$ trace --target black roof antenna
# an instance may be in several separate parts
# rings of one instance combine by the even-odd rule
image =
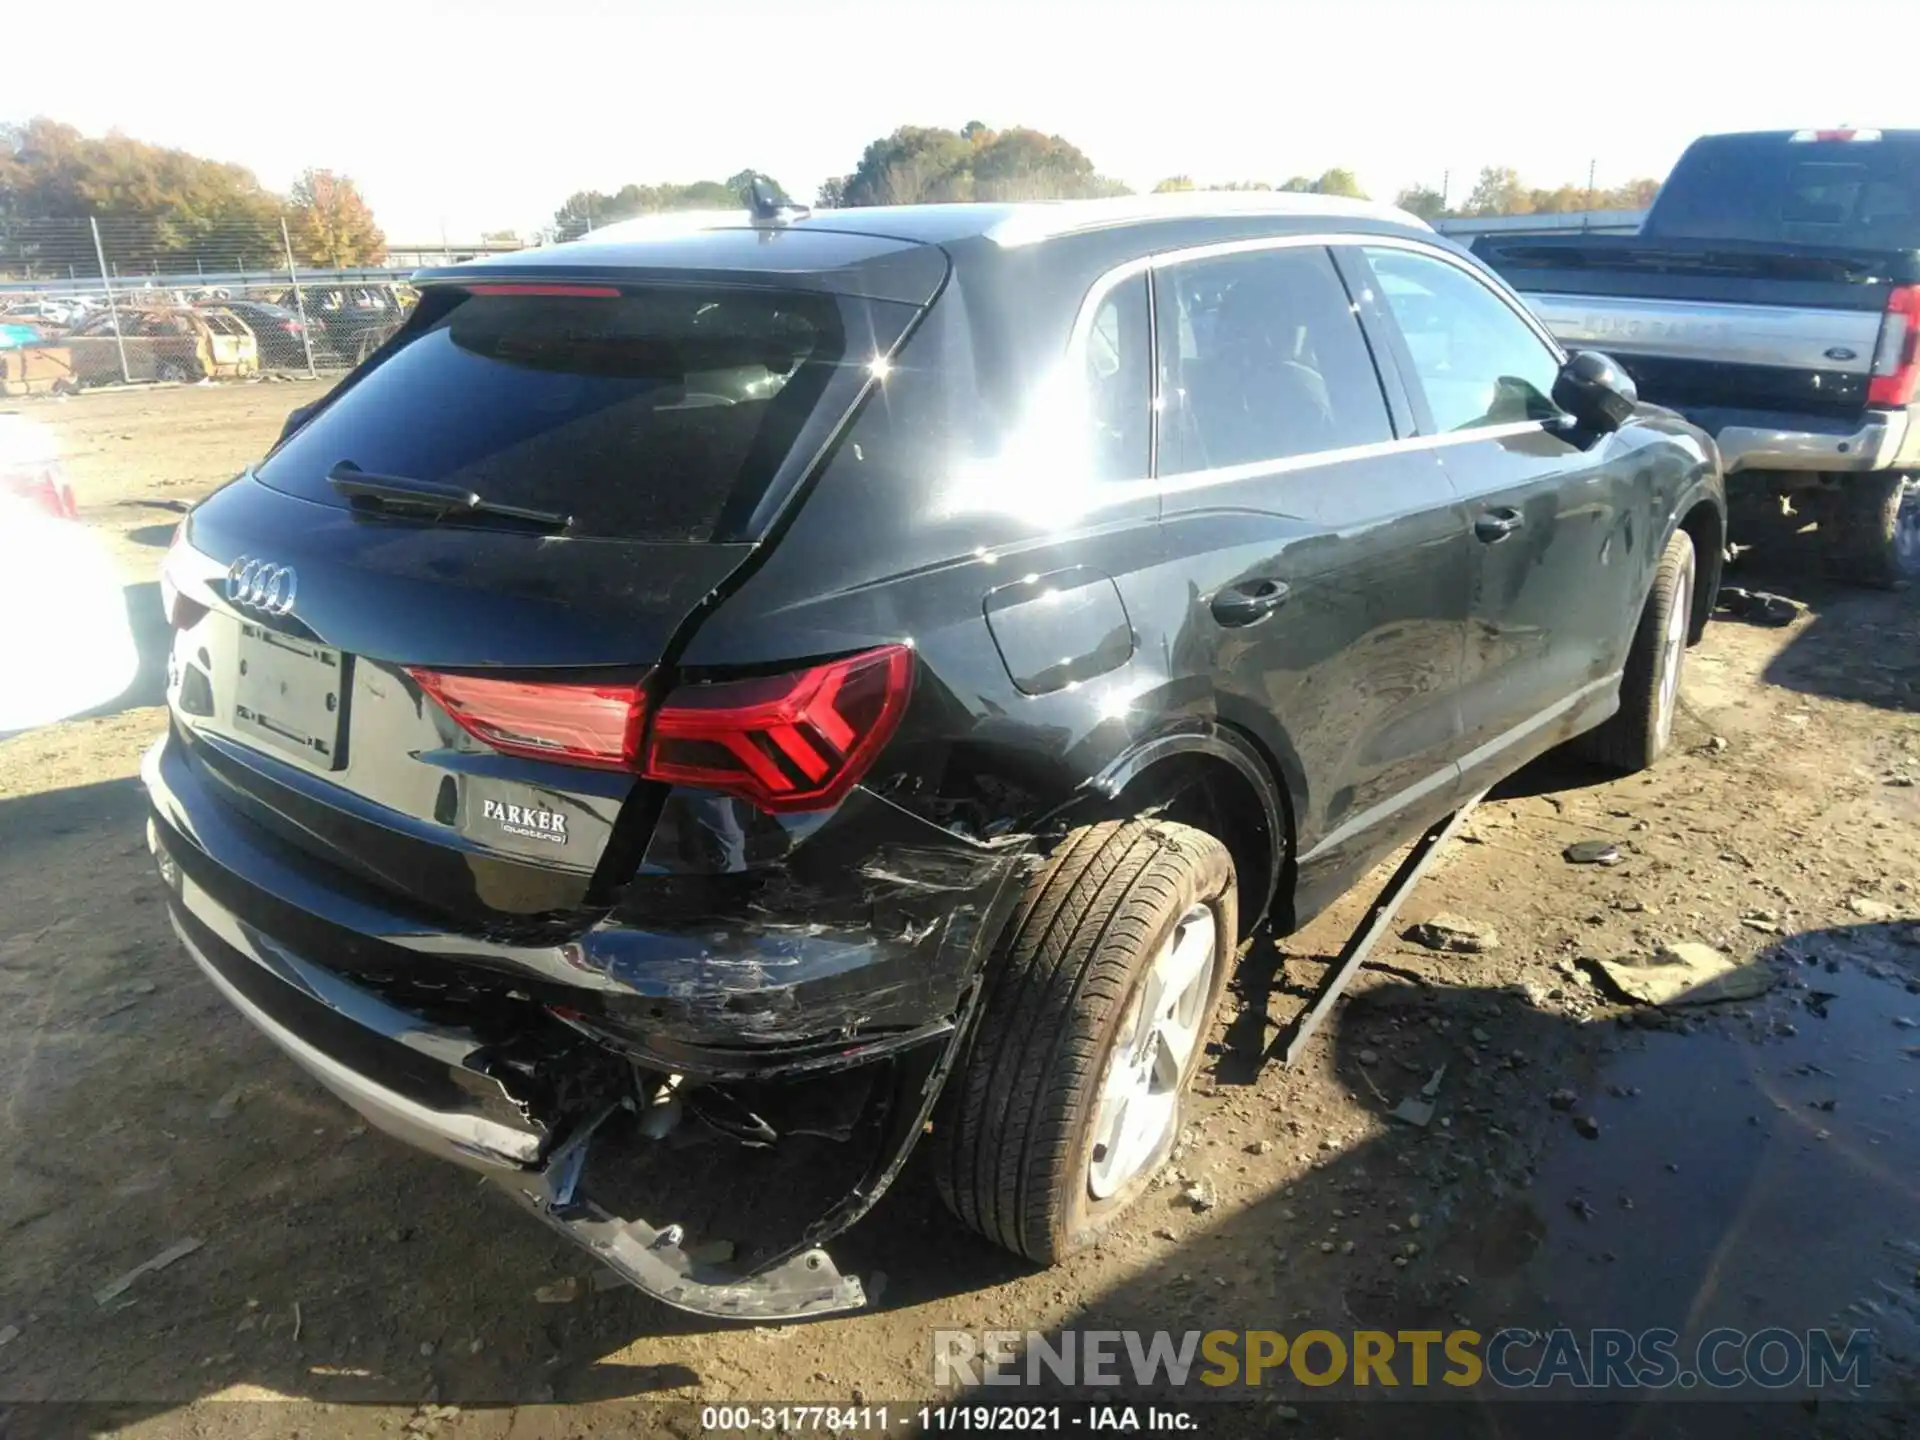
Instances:
[[[753,220],[757,223],[782,223],[793,218],[803,218],[811,213],[809,208],[785,199],[771,180],[755,173],[744,188],[742,198]]]

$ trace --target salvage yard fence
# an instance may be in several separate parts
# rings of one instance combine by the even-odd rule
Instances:
[[[397,329],[416,298],[407,280],[416,269],[520,247],[498,242],[367,247],[350,236],[329,236],[300,219],[267,215],[200,226],[125,217],[10,220],[0,216],[0,394],[61,393],[103,384],[240,379],[273,373],[314,375],[342,371],[358,363]]]

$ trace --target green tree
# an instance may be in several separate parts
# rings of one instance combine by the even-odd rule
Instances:
[[[288,232],[297,257],[308,264],[328,268],[343,268],[381,265],[387,256],[386,238],[352,180],[327,169],[308,169],[295,183],[289,195]]]
[[[112,244],[114,262],[125,271],[141,271],[199,256],[221,262],[270,263],[280,250],[279,218],[283,202],[246,169],[175,149],[153,146],[116,133],[94,138],[44,116],[0,128],[0,219],[99,219]]]
[[[1282,192],[1327,194],[1360,199],[1368,198],[1365,191],[1361,189],[1353,172],[1343,168],[1330,168],[1314,179],[1300,174],[1291,177],[1278,187]]]
[[[1395,203],[1398,207],[1422,219],[1431,222],[1448,214],[1444,196],[1439,191],[1423,186],[1416,185],[1405,188],[1396,196]]]
[[[1344,168],[1330,168],[1322,173],[1313,186],[1315,193],[1366,200],[1369,196],[1360,186],[1354,173]]]
[[[1124,186],[1097,173],[1090,159],[1066,139],[1019,126],[998,132],[975,120],[959,132],[937,127],[905,126],[868,144],[855,170],[839,185],[837,199],[846,205],[882,205],[970,200],[1013,200],[1086,197],[1127,193]]]
[[[612,223],[644,215],[695,210],[740,210],[743,206],[743,191],[748,180],[757,174],[768,180],[783,199],[788,194],[778,182],[758,171],[742,170],[725,181],[701,180],[683,184],[670,182],[652,185],[628,184],[611,194],[595,190],[575,192],[555,212],[553,229],[557,239],[571,240]]]
[[[844,203],[851,205],[887,205],[972,198],[970,165],[975,147],[990,131],[970,125],[975,134],[967,138],[954,131],[931,127],[905,126],[869,144],[844,185]]]
[[[1186,175],[1178,175],[1164,178],[1154,186],[1152,193],[1158,194],[1167,193],[1192,192],[1197,188],[1192,178]]]

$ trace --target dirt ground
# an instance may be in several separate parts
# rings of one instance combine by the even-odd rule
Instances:
[[[1538,766],[1486,804],[1409,903],[1403,922],[1449,911],[1497,927],[1497,948],[1458,956],[1390,940],[1295,1071],[1251,1063],[1364,908],[1358,893],[1304,933],[1254,951],[1229,1002],[1172,1177],[1098,1251],[1038,1273],[952,1227],[918,1164],[835,1251],[844,1268],[887,1276],[878,1306],[853,1316],[778,1328],[705,1322],[598,1279],[589,1260],[457,1171],[370,1133],[235,1015],[174,944],[144,846],[136,761],[162,724],[157,663],[113,711],[0,741],[0,1338],[0,1433],[49,1421],[44,1401],[95,1402],[86,1425],[141,1436],[418,1431],[467,1435],[578,1433],[629,1400],[900,1400],[931,1395],[930,1331],[1470,1324],[1860,1326],[1876,1334],[1875,1399],[1920,1404],[1920,850],[1920,597],[1829,590],[1786,574],[1764,579],[1809,607],[1785,629],[1718,620],[1688,662],[1677,754],[1653,776],[1613,782],[1567,766]],[[179,511],[264,450],[309,384],[99,394],[30,408],[60,432],[85,521],[112,535],[135,607],[152,604],[155,566]],[[1700,941],[1767,971],[1767,994],[1678,1016],[1618,1004],[1583,960],[1645,954],[1673,941]],[[1902,1412],[1821,1405],[1822,1427],[1895,1435]],[[1368,1419],[1275,1408],[1292,1433],[1372,1433]],[[97,1290],[189,1238],[200,1246],[100,1304]],[[1562,848],[1586,838],[1615,841],[1623,864],[1571,865]],[[1444,1066],[1425,1127],[1388,1117]],[[165,635],[143,615],[142,638],[155,656]]]

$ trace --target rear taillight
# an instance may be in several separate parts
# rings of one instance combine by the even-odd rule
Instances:
[[[183,593],[180,577],[175,573],[175,566],[183,563],[186,525],[183,520],[175,528],[160,573],[160,588],[162,607],[171,627],[176,630],[191,629],[207,612],[207,606]]]
[[[1790,138],[1792,143],[1874,143],[1881,140],[1882,132],[1877,129],[1803,129],[1794,133]]]
[[[913,651],[897,644],[789,674],[687,687],[669,694],[654,718],[643,764],[647,778],[724,791],[745,798],[762,809],[779,812],[821,809],[837,804],[862,777],[896,728],[912,689]]]
[[[51,518],[70,520],[77,519],[77,507],[71,488],[56,468],[47,467],[15,475],[0,474],[0,487]]]
[[[413,669],[408,673],[469,733],[495,749],[521,756],[637,772],[647,779],[727,792],[772,812],[826,809],[838,803],[861,778],[896,729],[912,689],[913,651],[907,646],[889,646],[798,671],[767,677],[685,686],[667,694],[647,725],[645,687],[509,680]]]
[[[1897,407],[1912,404],[1920,390],[1920,284],[1893,288],[1889,296],[1875,355],[1868,395],[1868,404]]]
[[[639,684],[609,685],[533,682],[409,669],[409,674],[468,732],[495,749],[511,754],[610,769],[629,769],[635,767],[645,709],[644,688]]]

